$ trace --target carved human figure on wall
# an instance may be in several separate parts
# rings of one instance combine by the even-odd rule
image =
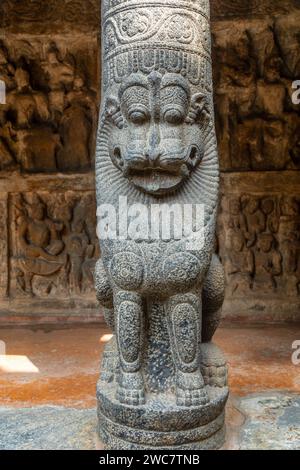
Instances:
[[[263,115],[267,119],[273,119],[277,120],[279,116],[283,115],[286,96],[286,89],[285,84],[281,79],[280,71],[282,64],[282,62],[278,56],[274,55],[267,59],[264,65],[264,78],[257,81],[257,88],[255,104],[256,112]]]
[[[270,197],[268,198],[263,198],[261,202],[261,208],[266,218],[266,229],[271,233],[275,234],[278,232],[279,228],[279,213],[277,209],[277,206],[275,198]]]
[[[20,66],[15,73],[16,89],[9,93],[7,97],[7,110],[10,114],[13,125],[17,129],[23,129],[30,128],[33,119],[38,119],[42,121],[47,121],[50,116],[46,97],[42,93],[33,91],[30,85],[30,77],[28,72]]]
[[[293,221],[300,218],[300,204],[296,197],[288,196],[283,196],[280,202],[282,217],[286,219],[286,220]]]
[[[289,75],[292,75],[296,77],[300,77],[300,67],[299,44],[299,25],[300,15],[298,10],[296,10],[287,15],[276,19],[274,27],[274,31],[281,51],[284,63]]]
[[[73,200],[72,199],[71,214],[71,218],[69,218],[69,223],[66,227],[63,239],[65,243],[68,256],[67,274],[70,292],[77,294],[90,291],[93,284],[93,278],[95,263],[95,258],[97,254],[95,246],[95,238],[96,234],[95,225],[95,201],[89,193]]]
[[[62,145],[61,149],[58,153],[58,167],[63,170],[67,170],[71,171],[90,168],[91,162],[93,127],[93,117],[96,112],[95,97],[92,93],[88,91],[82,78],[78,76],[79,77],[75,77],[73,88],[66,96],[65,101],[65,106],[63,116],[60,122],[60,133],[62,141]]]
[[[97,224],[95,210],[95,199],[92,194],[88,194],[83,198],[84,210],[83,215],[85,222],[85,229],[89,240],[89,244],[86,249],[85,258],[82,268],[85,287],[87,291],[94,289],[94,278],[95,264],[96,260],[100,258],[101,254],[100,253],[99,241],[96,234],[96,226]]]
[[[290,231],[285,234],[284,239],[281,244],[281,252],[283,259],[283,266],[284,286],[286,291],[291,295],[298,295],[300,292],[299,288],[300,284],[300,242],[299,231]]]
[[[94,286],[94,284],[95,260],[99,257],[99,255],[96,251],[95,246],[94,244],[89,244],[86,248],[84,262],[83,260],[82,269],[83,287],[87,291],[93,290]]]
[[[225,87],[230,86],[248,89],[255,82],[256,68],[255,59],[251,53],[251,43],[249,35],[245,30],[233,29],[230,35],[228,34],[228,30],[225,30],[219,33],[221,35],[216,37],[217,51],[222,68],[221,79]],[[218,41],[220,41],[220,45],[218,47]]]
[[[227,254],[225,258],[225,270],[228,277],[228,281],[230,288],[231,294],[240,294],[247,293],[252,288],[254,271],[254,256],[252,251],[247,247],[246,242],[241,232],[233,231],[230,236],[230,241],[227,250]]]
[[[282,169],[289,160],[287,153],[288,140],[289,138],[284,117],[284,111],[287,94],[286,85],[281,78],[280,72],[282,65],[282,61],[278,55],[274,54],[266,59],[264,66],[264,75],[262,79],[258,80],[255,104],[255,112],[257,116],[262,118],[262,122],[260,139],[262,144],[257,156],[253,155],[254,161],[256,160],[257,168]]]
[[[96,216],[94,209],[96,205],[95,197],[91,194],[87,194],[84,199],[84,204],[85,208],[89,208],[89,210],[85,209],[83,213],[87,232],[89,239],[94,246],[95,252],[99,253],[99,241],[96,232],[97,219]]]
[[[75,218],[71,225],[71,231],[69,235],[65,240],[67,253],[68,253],[68,262],[69,266],[68,270],[69,274],[69,281],[70,291],[76,294],[80,294],[82,287],[82,282],[83,276],[82,267],[85,260],[86,251],[89,244],[89,241],[84,229],[84,220],[79,219]]]
[[[59,136],[53,132],[49,124],[50,115],[47,98],[44,94],[33,90],[30,85],[30,77],[27,71],[20,67],[16,70],[15,77],[17,88],[9,93],[7,97],[6,112],[6,117],[11,121],[11,136],[15,142],[14,146],[18,161],[21,163],[23,169],[27,171],[40,171],[38,170],[52,171],[56,170],[56,153],[60,145]],[[35,123],[39,123],[38,127]]]
[[[53,115],[53,119],[59,118],[63,112],[65,104],[65,93],[70,90],[74,81],[75,72],[74,70],[74,66],[70,61],[64,60],[60,57],[60,53],[54,44],[48,51],[44,62],[42,62],[41,66],[46,76],[47,83],[50,90],[49,95],[49,103],[51,111]]]
[[[252,247],[255,243],[259,234],[265,231],[266,227],[266,219],[264,214],[260,208],[260,200],[257,198],[248,196],[243,198],[244,212],[246,218],[247,226],[247,232],[244,234],[247,239],[247,246]]]
[[[55,223],[47,217],[46,207],[42,200],[36,195],[34,195],[31,203],[26,203],[24,208],[24,201],[20,200],[18,204],[18,209],[20,212],[20,217],[18,223],[18,236],[20,251],[20,266],[22,274],[18,278],[19,284],[27,294],[34,295],[32,287],[32,281],[34,276],[50,276],[58,272],[64,266],[66,259],[63,253],[64,248],[64,244],[60,236],[63,226]]]
[[[264,233],[258,236],[257,246],[255,256],[255,268],[254,289],[260,290],[262,292],[268,293],[277,289],[277,278],[282,272],[282,259],[281,255],[276,248],[274,236],[272,234]]]
[[[247,234],[247,220],[244,213],[243,213],[241,201],[239,197],[236,196],[229,199],[229,212],[226,218],[226,219],[225,223],[227,228],[236,231],[240,231],[245,234],[246,232]]]

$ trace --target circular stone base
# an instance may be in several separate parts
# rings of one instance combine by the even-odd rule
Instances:
[[[208,450],[221,448],[225,440],[225,407],[228,396],[228,388],[206,387],[210,400],[207,405],[199,407],[177,407],[174,394],[159,394],[147,395],[147,405],[133,407],[121,404],[115,399],[116,393],[115,381],[108,383],[100,380],[97,387],[99,432],[99,436],[106,450],[146,450],[159,449],[170,450],[174,449],[191,450]]]

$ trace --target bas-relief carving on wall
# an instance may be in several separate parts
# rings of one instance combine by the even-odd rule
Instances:
[[[68,296],[75,298],[80,295],[91,295],[93,288],[93,276],[95,260],[99,257],[98,243],[95,232],[95,206],[92,192],[83,193],[70,191],[61,194],[37,193],[11,194],[10,203],[10,210],[13,223],[12,240],[12,250],[10,262],[10,294],[12,298],[26,297],[53,298]]]
[[[10,31],[17,32],[37,32],[43,34],[47,29],[52,32],[56,30],[60,31],[77,29],[88,32],[98,27],[100,19],[99,0],[36,0],[32,1],[24,0],[1,0],[0,9],[0,18],[2,22],[1,26]]]
[[[99,6],[97,0],[69,0],[29,1],[2,0],[0,4],[0,79],[6,83],[6,105],[0,105],[0,163],[1,183],[0,204],[1,211],[0,240],[1,247],[0,272],[1,321],[8,321],[18,314],[27,321],[33,318],[41,319],[56,315],[61,318],[80,315],[83,320],[91,315],[100,316],[94,297],[93,274],[95,261],[100,256],[95,231],[95,200],[91,173],[93,165],[98,102],[97,92],[99,72],[97,27],[99,20]]]
[[[295,11],[291,15],[279,16],[275,21],[260,19],[240,22],[226,21],[214,23],[214,47],[215,61],[219,66],[215,68],[217,124],[222,170],[263,170],[300,169],[299,137],[300,133],[300,121],[299,108],[291,103],[292,81],[298,78],[300,73],[299,40],[299,12]],[[26,118],[26,130],[17,123],[12,124],[5,114],[1,119],[0,153],[2,169],[18,164],[26,171],[68,171],[91,168],[92,144],[96,121],[95,102],[96,76],[91,77],[90,68],[81,64],[82,56],[70,49],[62,52],[54,44],[53,51],[37,51],[24,40],[23,51],[17,58],[16,49],[22,50],[22,46],[14,47],[0,44],[0,80],[2,75],[8,86],[10,113],[16,113],[16,97],[20,101],[20,94],[23,87],[22,98],[23,106],[33,108]],[[131,18],[129,14],[124,14],[120,23],[108,22],[105,47],[109,49],[115,27],[118,33],[124,43],[132,37],[142,38],[143,29],[147,27],[147,15],[144,11],[140,18]],[[33,10],[24,1],[14,6],[15,16],[22,13],[23,23],[30,22],[37,12],[41,15],[56,15],[62,8],[55,8],[54,3],[35,2]],[[176,15],[169,19],[157,18],[157,34],[174,36],[178,19]],[[247,6],[241,2],[215,4],[216,11],[239,11],[243,15],[247,14]],[[194,34],[187,23],[184,36],[177,39],[185,43]],[[190,70],[191,80],[197,71],[197,60],[193,56]],[[48,141],[43,157],[35,155],[40,144]],[[73,126],[79,124],[80,132],[76,137],[76,145],[71,135]],[[259,1],[256,7],[251,2],[251,12],[267,9]],[[122,65],[117,63],[114,74],[122,74]],[[179,57],[178,67],[185,67],[183,56]],[[71,2],[63,2],[63,7],[70,8]],[[27,79],[22,72],[22,66],[28,72]],[[5,2],[11,10],[14,2]],[[72,12],[75,19],[78,14],[76,9]],[[175,55],[171,55],[169,60],[177,60]],[[129,55],[128,60],[134,62],[135,58]],[[32,155],[28,150],[28,146],[33,149]],[[193,37],[195,45],[198,39]],[[72,151],[76,155],[71,159]]]
[[[63,43],[60,51],[55,43],[49,43],[45,40],[29,44],[24,40],[17,43],[8,45],[5,41],[0,41],[0,79],[4,81],[7,89],[6,104],[0,107],[0,169],[12,170],[18,167],[25,172],[69,172],[90,170],[92,165],[97,104],[96,94],[91,87],[96,78],[93,55],[97,53],[96,49],[87,53],[84,60],[81,55],[82,49],[76,44],[72,46]]]
[[[299,151],[300,133],[300,107],[293,105],[291,97],[293,91],[292,84],[300,75],[300,61],[299,34],[300,12],[273,21],[258,20],[238,23],[220,22],[214,26],[214,53],[219,66],[215,70],[217,123],[221,160],[221,168],[226,171],[231,170],[271,170],[300,169],[300,155]]]
[[[253,18],[258,18],[265,16],[277,14],[290,13],[295,8],[299,7],[298,0],[281,0],[277,2],[273,0],[253,0],[249,1],[241,0],[212,0],[211,4],[212,8],[212,15],[213,19],[229,18],[240,19],[244,19],[248,17]]]
[[[96,37],[87,39],[76,32],[95,32],[99,25],[99,1],[54,0],[29,2],[25,0],[3,0],[0,4],[0,27],[4,33],[0,42],[0,79],[4,78],[9,95],[9,113],[0,104],[0,166],[3,176],[18,168],[26,175],[38,172],[46,173],[87,171],[92,167],[93,145],[88,149],[87,141],[93,142],[93,133],[96,127],[97,114],[94,110],[95,94],[99,82],[96,61],[98,51]],[[298,169],[300,160],[299,142],[300,128],[299,106],[292,105],[290,97],[292,81],[300,77],[299,26],[299,7],[297,0],[246,2],[242,0],[212,0],[212,9],[214,21],[213,32],[216,113],[221,166],[224,171],[288,169]],[[10,230],[5,226],[8,195],[3,193],[0,198],[2,221],[0,237],[2,246],[1,253],[0,294],[3,299],[9,292],[9,257],[7,240]],[[279,249],[278,235],[274,230],[276,251],[281,255],[282,274],[274,276],[276,299],[283,295],[283,266],[288,262],[293,243],[288,241]],[[262,283],[256,283],[255,290],[252,273],[247,288],[248,295],[265,295],[266,289]],[[126,17],[120,31],[123,37],[136,33],[136,22]],[[255,261],[256,245],[244,248],[249,264],[248,272]],[[295,294],[294,275],[290,274],[286,287]],[[19,83],[28,83],[26,93],[18,94],[16,75]],[[145,16],[137,27],[142,35],[146,20]],[[13,279],[12,291],[24,294]],[[15,100],[21,97],[24,107],[17,109]],[[254,197],[262,200],[270,196],[267,192]],[[79,125],[80,132],[73,136],[73,125]],[[176,22],[170,21],[167,28],[171,31]],[[220,233],[221,252],[226,256]],[[281,199],[281,195],[270,195],[271,199]],[[232,296],[239,296],[240,286]],[[294,232],[293,238],[299,240],[299,234]],[[38,149],[42,141],[43,155]],[[227,294],[232,290],[228,275],[229,288]],[[255,179],[255,171],[248,176]],[[297,196],[290,190],[290,197]],[[186,35],[192,34],[187,28]],[[21,122],[17,123],[17,113]],[[53,36],[50,42],[48,33]],[[246,195],[252,197],[251,191]]]
[[[224,263],[227,281],[228,297],[239,298],[246,296],[250,297],[268,296],[274,299],[286,296],[293,297],[300,297],[300,198],[285,195],[271,194],[250,195],[246,194],[240,196],[235,195],[224,197],[222,203],[222,211],[219,218],[220,253]]]

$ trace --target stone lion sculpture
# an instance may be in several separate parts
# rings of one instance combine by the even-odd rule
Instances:
[[[178,430],[177,442],[191,448],[220,446],[224,437],[224,409],[227,397],[227,369],[222,353],[211,341],[219,323],[224,295],[224,271],[215,250],[215,234],[219,192],[219,169],[213,110],[208,0],[186,0],[152,1],[151,5],[133,0],[105,0],[103,4],[103,80],[102,105],[97,143],[96,166],[97,200],[99,208],[116,208],[118,226],[129,217],[120,208],[120,198],[126,198],[127,208],[138,204],[141,209],[156,210],[161,216],[167,206],[178,207],[201,205],[204,209],[201,228],[192,211],[191,232],[179,239],[172,235],[164,239],[160,218],[151,221],[155,229],[149,230],[148,221],[140,223],[138,237],[127,232],[127,236],[110,237],[100,232],[101,258],[96,265],[95,276],[97,297],[105,309],[105,318],[115,335],[104,351],[101,376],[98,387],[100,435],[108,448],[142,448],[154,434],[158,445],[175,446],[170,435]],[[213,439],[203,433],[203,425],[213,423]],[[137,443],[132,429],[142,432],[141,442]],[[182,419],[182,424],[174,428],[174,417]],[[159,423],[165,418],[164,424],[154,424],[159,412]],[[202,235],[202,244],[197,242],[200,231]],[[186,242],[193,240],[192,249]],[[196,433],[193,438],[190,427]]]

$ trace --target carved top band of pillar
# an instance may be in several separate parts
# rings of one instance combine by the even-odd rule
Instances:
[[[121,83],[124,77],[140,72],[148,74],[155,70],[161,72],[178,73],[187,78],[190,84],[211,91],[211,50],[209,12],[209,0],[152,0],[148,2],[141,0],[104,0],[102,16],[104,74],[104,90],[115,83]]]
[[[122,188],[124,183],[122,176],[126,178],[128,194],[131,194],[132,186],[142,192],[135,195],[139,201],[141,194],[154,197],[170,195],[173,191],[173,199],[179,197],[179,188],[184,193],[184,185],[193,175],[197,191],[189,190],[186,197],[191,201],[196,193],[197,203],[202,197],[207,209],[207,221],[216,209],[218,197],[219,172],[214,125],[212,90],[210,24],[209,17],[209,0],[150,0],[104,1],[102,15],[103,53],[102,68],[103,74],[102,107],[97,152],[97,186],[102,202],[110,190],[106,191],[104,178],[101,170],[106,164],[114,166],[110,183],[114,178]]]
[[[151,7],[180,8],[189,9],[196,12],[200,12],[209,17],[210,9],[209,0],[152,0],[148,1],[138,0],[103,0],[104,12],[106,16],[113,14],[118,11],[123,11],[127,9],[138,7]]]

